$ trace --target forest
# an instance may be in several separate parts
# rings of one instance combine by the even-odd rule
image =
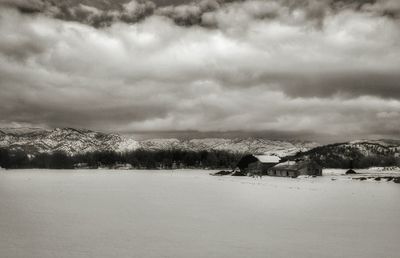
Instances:
[[[242,155],[237,153],[232,153],[225,151],[199,151],[201,152],[178,150],[146,150],[140,149],[128,152],[100,151],[90,152],[71,156],[63,152],[45,153],[39,153],[35,155],[29,155],[22,151],[14,151],[0,147],[0,167],[8,169],[34,168],[53,169],[93,168],[113,168],[121,164],[129,164],[132,168],[141,169],[163,169],[186,168],[217,169],[231,169],[235,167]]]

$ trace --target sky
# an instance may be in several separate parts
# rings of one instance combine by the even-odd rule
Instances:
[[[0,127],[72,127],[127,134],[147,134],[157,137],[168,137],[182,134],[216,136],[249,136],[334,141],[367,138],[400,138],[400,0],[248,0],[242,1],[204,0],[200,1],[172,0],[64,0],[0,0]]]

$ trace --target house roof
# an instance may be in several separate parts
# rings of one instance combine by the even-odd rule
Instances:
[[[280,163],[272,167],[272,169],[285,170],[298,170],[305,167],[312,165],[318,166],[319,168],[319,165],[314,162],[310,161],[297,161],[299,162],[293,161],[285,161],[287,162]]]
[[[262,163],[278,163],[280,162],[280,158],[276,156],[264,155],[253,155]]]
[[[296,165],[296,161],[287,161],[280,163],[274,166],[277,167],[283,167],[292,166]]]

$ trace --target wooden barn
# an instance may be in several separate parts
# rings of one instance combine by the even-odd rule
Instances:
[[[267,171],[267,175],[271,176],[290,177],[297,177],[301,175],[320,176],[322,176],[322,167],[315,162],[310,160],[304,160],[300,161],[287,161],[268,168]]]
[[[254,175],[266,175],[267,173],[267,169],[274,166],[279,163],[280,159],[280,158],[276,156],[264,155],[249,155],[245,156],[239,161],[238,166],[242,172],[243,174]]]

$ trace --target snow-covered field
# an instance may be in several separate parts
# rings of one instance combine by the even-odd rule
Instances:
[[[354,169],[357,174],[349,176],[344,176],[347,170],[345,169],[324,169],[322,174],[326,177],[324,178],[329,177],[337,179],[345,179],[361,177],[386,177],[384,176],[400,177],[400,168],[396,167],[372,167],[374,168],[364,169]]]
[[[213,177],[208,175],[209,171],[182,170],[176,171],[133,171],[83,170],[67,171],[19,170],[9,171],[1,170],[0,175],[0,257],[8,258],[21,257],[38,258],[91,257],[95,258],[110,257],[263,257],[363,257],[400,257],[400,185],[390,182],[361,182],[357,180],[332,180],[332,178],[349,178],[339,175],[345,171],[325,171],[326,176],[318,178],[282,178],[264,177],[260,179],[244,177]]]

